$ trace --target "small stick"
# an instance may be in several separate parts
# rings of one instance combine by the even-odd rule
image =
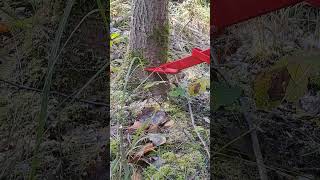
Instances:
[[[209,159],[210,159],[210,154],[208,146],[207,146],[205,141],[203,139],[198,131],[195,131],[198,137],[203,145]],[[190,101],[188,97],[187,98],[188,105],[190,116],[192,121],[192,125],[195,130],[196,128],[196,127],[193,114]]]
[[[37,92],[41,93],[42,91],[42,90],[35,88],[30,87],[23,85],[22,85],[12,82],[1,79],[0,78],[0,82],[3,82],[12,86],[14,86],[20,89],[24,89]],[[80,102],[81,102],[94,105],[99,106],[109,107],[109,105],[105,103],[101,102],[96,102],[87,100],[83,100],[79,98],[75,98]],[[64,97],[69,97],[69,95],[62,93],[54,91],[51,91],[50,94],[53,94],[58,95]]]
[[[241,98],[240,101],[242,107],[244,107],[244,112],[243,112],[245,119],[248,124],[250,129],[254,129],[250,132],[251,136],[252,144],[258,168],[260,177],[261,180],[268,180],[267,172],[266,167],[264,164],[264,163],[260,147],[259,142],[256,131],[255,126],[252,121],[252,115],[250,111],[249,110],[248,100],[246,100],[243,98]]]

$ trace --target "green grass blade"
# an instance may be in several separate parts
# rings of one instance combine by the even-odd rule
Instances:
[[[48,71],[43,89],[43,92],[41,102],[41,106],[40,113],[38,117],[38,125],[36,131],[36,143],[34,152],[35,156],[32,160],[32,167],[29,178],[30,180],[34,180],[35,179],[36,171],[39,166],[39,162],[40,162],[39,158],[36,156],[39,152],[40,144],[41,144],[44,130],[44,126],[47,118],[48,108],[49,94],[51,86],[52,74],[53,74],[54,66],[57,60],[57,54],[59,49],[62,36],[69,16],[72,8],[73,6],[74,0],[68,0],[64,13],[54,40],[53,45],[50,52],[48,66]]]

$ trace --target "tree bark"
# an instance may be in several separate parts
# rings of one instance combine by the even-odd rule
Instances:
[[[168,48],[169,32],[168,9],[168,0],[133,0],[133,6],[132,11],[133,13],[131,22],[131,26],[129,46],[129,53],[130,57],[139,57],[143,61],[144,65],[148,67],[152,67],[157,66],[167,61]],[[164,95],[167,88],[165,84],[160,84],[155,88],[151,91],[156,94]],[[167,80],[166,76],[162,75],[160,76],[154,72],[150,79],[158,81]],[[148,73],[138,70],[138,74],[134,74],[136,78],[140,79],[140,82],[148,76]]]

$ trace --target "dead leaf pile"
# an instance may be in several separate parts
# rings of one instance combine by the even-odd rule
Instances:
[[[6,33],[10,31],[10,29],[8,25],[4,23],[0,22],[0,33]]]
[[[165,112],[161,110],[157,111],[153,107],[149,107],[143,109],[141,114],[139,114],[137,119],[132,125],[127,128],[128,133],[132,133],[139,129],[144,128],[144,131],[148,133],[157,133],[161,132],[161,129],[166,129],[170,128],[174,125],[174,121],[168,119],[168,118]]]
[[[136,121],[132,125],[127,128],[127,135],[129,143],[137,130],[142,130],[145,135],[147,140],[144,142],[145,144],[140,145],[137,151],[135,151],[129,155],[129,163],[134,163],[136,164],[142,162],[146,162],[151,163],[156,160],[153,158],[145,158],[145,155],[153,151],[158,147],[166,143],[166,137],[160,133],[169,128],[173,127],[175,121],[169,119],[167,115],[164,111],[160,110],[156,110],[156,109],[152,107],[148,107],[143,109],[141,113],[138,116]]]

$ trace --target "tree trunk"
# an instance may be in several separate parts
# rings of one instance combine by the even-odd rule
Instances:
[[[133,0],[133,5],[132,9],[133,13],[131,22],[131,26],[129,46],[129,51],[130,57],[138,57],[142,60],[143,64],[147,67],[152,67],[157,66],[167,61],[169,33],[168,8],[168,0]],[[166,94],[166,90],[168,89],[165,84],[161,84],[153,88],[152,92],[158,95],[162,95]],[[149,74],[142,70],[138,70],[134,75],[138,78],[140,82],[146,78]],[[166,76],[155,73],[149,78],[154,81],[160,81],[167,80]]]

